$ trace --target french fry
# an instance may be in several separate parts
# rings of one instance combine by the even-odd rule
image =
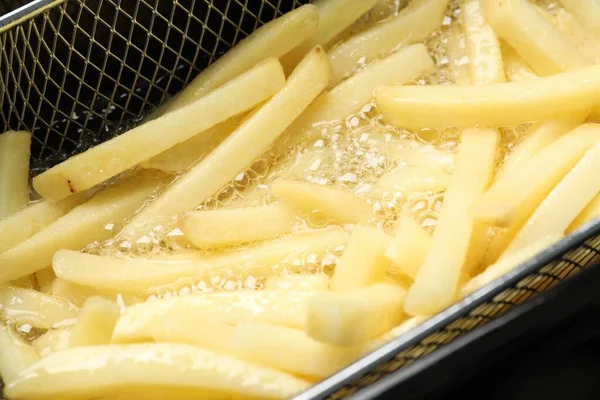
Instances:
[[[166,315],[176,315],[182,312],[189,316],[190,312],[200,315],[207,315],[225,323],[236,324],[245,320],[256,321],[302,329],[305,328],[307,303],[318,292],[300,291],[282,291],[276,290],[266,291],[249,291],[194,294],[188,296],[162,299],[133,305],[125,309],[115,328],[112,341],[116,343],[138,342],[152,339],[152,329]]]
[[[330,277],[322,272],[322,274],[312,275],[300,275],[278,276],[267,277],[264,288],[268,290],[298,290],[315,291],[328,290],[330,283]]]
[[[562,72],[575,70],[590,65],[589,61],[564,37],[554,25],[536,10],[535,6],[526,0],[485,0],[485,10],[488,21],[498,36],[504,40],[517,51],[539,75],[546,76]]]
[[[84,304],[86,299],[93,296],[100,297],[126,305],[132,305],[142,302],[146,299],[145,296],[107,290],[102,290],[94,287],[90,287],[76,284],[60,278],[56,278],[53,283],[51,289],[51,293],[55,296],[65,299],[77,306],[80,307]]]
[[[0,220],[1,220],[15,213],[29,204],[29,167],[31,136],[30,132],[20,131],[8,131],[0,135]]]
[[[541,238],[525,247],[518,252],[508,255],[504,258],[496,263],[488,267],[485,271],[473,278],[464,285],[461,290],[463,295],[466,296],[472,293],[505,274],[524,262],[531,258],[543,250],[551,246],[563,237],[562,233],[561,235],[551,235]]]
[[[13,287],[6,287],[0,290],[0,303],[2,306],[1,313],[3,317],[8,319],[16,324],[28,324],[36,328],[49,329],[62,326],[67,326],[75,323],[79,311],[77,307],[65,300],[33,290]]]
[[[595,219],[600,216],[600,194],[598,194],[592,201],[588,203],[586,207],[580,213],[571,224],[565,233],[570,233],[575,230],[579,228],[585,224]]]
[[[283,88],[253,114],[233,133],[226,139],[211,153],[200,162],[196,164],[172,184],[153,202],[140,211],[124,229],[123,234],[132,233],[139,225],[156,216],[170,216],[191,210],[209,198],[247,167],[270,146],[275,140],[301,113],[320,93],[328,85],[330,74],[330,67],[327,55],[321,47],[316,47],[305,58],[294,71]]]
[[[362,16],[375,6],[378,0],[317,0],[312,3],[317,9],[319,17],[317,30],[309,38],[282,57],[281,62],[286,71],[291,71],[310,50],[318,45],[325,46],[331,42],[337,36]]]
[[[529,121],[556,119],[582,112],[600,103],[600,64],[535,80],[476,86],[383,86],[376,89],[375,97],[380,110],[389,122],[397,126],[410,128],[460,126],[464,127],[481,125],[486,126],[510,126]]]
[[[488,23],[484,14],[483,0],[462,0],[461,5],[461,19],[465,30],[467,51],[470,62],[469,64],[471,77],[473,84],[477,85],[486,84],[497,82],[504,82],[506,79],[503,66],[502,56],[498,39],[494,31]]]
[[[79,249],[95,240],[103,240],[113,235],[116,231],[107,230],[106,224],[113,224],[115,228],[122,224],[123,219],[130,216],[140,207],[150,194],[159,188],[162,182],[160,177],[153,173],[147,173],[121,182],[98,193],[90,200],[74,209],[22,243],[0,255],[0,282],[7,282],[38,271],[51,264],[54,254],[61,249]]]
[[[467,50],[466,37],[463,30],[459,24],[452,24],[448,31],[448,35],[446,39],[446,49],[450,63],[453,80],[456,85],[467,85],[471,84],[470,61]]]
[[[358,289],[342,292],[327,292],[316,296],[308,303],[308,314],[306,325],[307,335],[320,342],[336,346],[359,346],[389,330],[400,323],[404,315],[402,305],[405,295],[405,290],[398,285],[382,282]]]
[[[413,44],[421,41],[441,26],[445,10],[448,4],[448,0],[414,0],[396,16],[377,24],[345,41],[335,47],[329,52],[333,69],[332,83],[335,84],[350,75],[359,67],[391,52],[399,46]]]
[[[296,329],[253,322],[242,322],[237,326],[234,344],[235,352],[242,359],[264,365],[301,376],[324,378],[340,370],[351,363],[362,355],[363,351],[362,346],[346,348],[337,347],[319,342],[307,336],[305,332]]]
[[[364,201],[360,199],[348,190],[340,188],[284,179],[280,178],[271,183],[271,189],[272,194],[287,201],[293,206],[303,211],[310,211],[317,210],[340,222],[368,223],[374,216],[371,207]]]
[[[43,399],[77,395],[83,398],[131,394],[145,386],[152,387],[183,389],[194,389],[201,398],[209,398],[216,393],[227,393],[264,399],[281,399],[288,398],[307,388],[309,383],[285,373],[245,362],[238,359],[184,344],[155,343],[150,344],[115,345],[80,347],[53,353],[28,368],[5,389],[6,396],[12,398]],[[163,357],[147,357],[152,354],[161,354]],[[86,367],[82,369],[82,361]]]
[[[486,190],[493,177],[499,135],[496,130],[471,129],[463,131],[454,171],[444,197],[444,201],[432,240],[430,249],[405,299],[404,308],[408,315],[431,315],[450,305],[455,298],[459,281],[468,253],[476,221],[469,214],[469,208]]]
[[[429,233],[410,216],[404,215],[399,218],[398,224],[398,228],[394,237],[387,245],[385,251],[385,256],[392,261],[394,265],[400,269],[405,274],[414,280],[417,275],[419,269],[425,260],[431,246],[432,239]]]
[[[547,236],[557,236],[562,235],[577,216],[585,207],[600,191],[600,181],[596,177],[597,172],[600,168],[600,141],[588,150],[578,163],[567,174],[539,205],[534,212],[503,254],[503,258],[511,254],[516,253]]]
[[[298,220],[294,212],[287,204],[281,202],[258,207],[251,207],[223,210],[193,211],[185,213],[179,217],[179,227],[188,239],[199,248],[215,248],[265,240],[290,232]]]
[[[580,126],[551,143],[522,164],[520,168],[514,169],[495,182],[483,196],[472,205],[471,215],[478,220],[495,226],[510,227],[523,223],[553,188],[581,158],[584,154],[600,137],[600,125],[588,123]]]
[[[111,340],[112,334],[120,315],[120,309],[117,304],[101,297],[90,297],[85,302],[80,312],[79,317],[70,334],[69,343],[69,347],[92,346],[109,344]]]
[[[370,342],[367,348],[372,351],[393,340],[399,337],[420,325],[430,317],[420,316],[415,316],[405,320],[399,325],[395,327],[389,331]]]
[[[598,35],[595,35],[583,26],[568,12],[563,9],[558,9],[556,16],[556,25],[562,35],[570,41],[587,60],[593,63],[597,63],[600,62],[600,29],[598,29]],[[600,24],[597,26],[600,28]]]
[[[453,168],[455,156],[453,153],[446,151],[437,149],[431,146],[424,146],[417,149],[412,149],[399,152],[396,156],[397,160],[406,162],[407,165],[415,167],[426,167],[435,169],[446,168]]]
[[[253,269],[268,273],[271,266],[297,256],[310,253],[322,254],[348,242],[349,234],[339,226],[326,229],[293,235],[279,240],[233,251],[204,256],[193,253],[191,256],[179,259],[140,259],[109,257],[86,254],[67,250],[58,251],[54,257],[53,266],[56,275],[60,278],[82,285],[104,290],[131,293],[138,293],[187,278],[192,278],[206,273],[223,269],[232,269],[239,271]]]
[[[112,139],[102,143],[57,165],[34,178],[33,185],[37,192],[44,198],[54,202],[93,187],[176,145],[204,132],[219,123],[248,110],[268,99],[285,85],[285,77],[280,63],[273,57],[262,62],[255,67],[198,100],[163,117],[150,121]],[[170,132],[165,136],[164,131]]]
[[[9,282],[9,285],[12,286],[20,288],[38,290],[37,280],[36,279],[34,274],[30,274]]]
[[[180,400],[228,400],[237,399],[238,397],[225,393],[209,393],[195,389],[163,388],[157,388],[153,387],[149,392],[148,388],[132,391],[127,391],[127,393],[123,395],[104,397],[97,400],[129,400],[133,399],[140,400],[171,400],[175,399]]]
[[[353,229],[351,236],[338,264],[335,269],[331,282],[331,289],[335,291],[347,291],[367,286],[384,280],[387,268],[389,267],[390,262],[384,255],[385,249],[391,238],[379,229],[360,225],[356,225]]]
[[[73,327],[63,327],[65,328],[51,329],[32,341],[32,346],[37,350],[40,356],[44,357],[51,353],[67,349],[69,346],[69,340],[72,328]]]
[[[404,168],[400,167],[393,170],[381,177],[373,186],[372,190],[381,193],[387,191],[404,191],[409,193],[430,191],[437,192],[445,190],[450,179],[450,175],[440,168],[435,168],[420,166],[411,166]]]
[[[43,293],[48,293],[51,291],[52,285],[56,277],[52,268],[48,267],[43,269],[36,272],[35,274],[35,278],[39,287],[39,290]]]
[[[501,46],[505,73],[509,81],[513,82],[517,82],[535,79],[540,77],[532,71],[531,67],[527,63],[513,48],[508,45],[503,43]]]
[[[280,58],[310,37],[318,30],[319,16],[318,9],[312,5],[305,5],[270,22],[258,29],[245,39],[240,42],[200,74],[167,105],[163,113],[168,113],[194,101],[248,70],[261,61],[270,57]]]
[[[19,338],[15,332],[8,326],[0,326],[0,373],[5,386],[16,380],[21,372],[29,367],[39,361],[40,357],[34,348],[29,345]]]
[[[596,0],[588,0],[584,1],[574,0],[560,0],[560,2],[565,9],[574,16],[596,36],[600,38],[600,1]]]

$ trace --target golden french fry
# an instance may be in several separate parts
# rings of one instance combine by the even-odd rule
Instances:
[[[318,9],[312,5],[305,5],[278,18],[268,23],[256,30],[249,36],[240,42],[200,74],[165,107],[164,113],[169,113],[204,96],[237,76],[248,70],[261,61],[270,57],[280,58],[310,37],[318,30],[319,16]]]
[[[562,35],[566,37],[571,43],[575,45],[579,52],[589,61],[593,63],[597,63],[600,62],[600,35],[596,35],[582,25],[568,12],[563,9],[558,9],[556,16],[556,25]],[[599,29],[597,34],[600,34],[600,29]],[[597,26],[600,28],[600,24]]]
[[[206,256],[194,253],[188,257],[177,259],[140,259],[109,257],[86,254],[67,250],[58,251],[54,257],[53,267],[57,277],[82,285],[92,287],[96,289],[130,293],[138,293],[183,279],[196,277],[205,273],[225,269],[233,269],[237,271],[253,269],[268,273],[271,266],[299,255],[311,253],[322,254],[348,242],[349,234],[339,226],[320,230],[292,235],[279,240],[233,251]]]
[[[501,45],[505,74],[509,81],[513,82],[517,82],[535,79],[540,77],[532,71],[531,67],[527,63],[513,48],[503,42]]]
[[[8,131],[0,135],[0,220],[9,216],[26,207],[29,203],[29,170],[31,135],[29,132],[21,131]]]
[[[447,186],[451,176],[441,168],[435,168],[423,166],[410,166],[405,168],[400,167],[393,170],[381,177],[373,186],[372,190],[381,193],[387,191],[404,191],[409,193],[430,191],[437,192],[444,190]]]
[[[39,287],[39,290],[43,293],[48,293],[51,291],[52,285],[56,277],[52,268],[48,267],[43,269],[36,272],[35,274],[35,278]]]
[[[333,75],[332,80],[334,84],[351,75],[359,67],[391,52],[401,45],[407,45],[419,42],[441,26],[444,14],[448,4],[448,0],[414,0],[396,16],[377,24],[363,32],[356,35],[336,46],[329,52],[333,69]]]
[[[587,0],[583,1],[577,0],[560,0],[560,2],[565,9],[574,16],[596,36],[600,38],[600,1],[596,0]]]
[[[423,264],[419,269],[414,282],[407,294],[404,305],[405,311],[411,315],[431,315],[450,305],[454,301],[459,281],[468,253],[476,221],[469,215],[469,208],[486,190],[493,177],[499,135],[496,130],[471,129],[463,131],[455,168],[446,192],[430,248]]]
[[[7,282],[40,270],[51,264],[54,254],[61,249],[79,249],[95,240],[103,240],[113,235],[117,230],[109,230],[106,224],[112,224],[116,229],[120,226],[123,220],[133,214],[151,194],[160,187],[165,180],[154,173],[147,173],[121,182],[98,193],[91,199],[85,203],[75,208],[27,240],[0,255],[0,282]]]
[[[405,289],[395,284],[381,282],[363,288],[342,292],[328,292],[317,295],[309,301],[306,329],[308,335],[317,341],[336,346],[356,346],[361,345],[396,326],[403,318],[402,304],[405,296]]]
[[[470,60],[468,54],[465,33],[459,24],[452,24],[448,31],[448,35],[446,39],[446,49],[450,62],[452,78],[456,85],[467,85],[471,84]]]
[[[586,68],[528,81],[493,84],[480,86],[383,86],[376,89],[375,94],[377,105],[388,121],[397,126],[410,128],[460,126],[509,126],[534,120],[556,119],[582,112],[596,105],[600,105],[600,64]]]
[[[191,211],[180,216],[179,227],[188,239],[199,248],[214,248],[264,240],[269,239],[290,232],[298,220],[294,212],[287,204],[281,202],[258,207],[251,207],[221,210]]]
[[[79,312],[78,308],[67,301],[54,296],[44,294],[34,290],[12,287],[8,286],[0,290],[0,303],[2,307],[1,312],[3,317],[17,324],[28,324],[35,328],[49,329],[57,327],[71,325],[75,322]]]
[[[485,10],[488,21],[498,36],[505,41],[517,51],[539,75],[546,76],[562,72],[575,70],[590,65],[589,61],[566,39],[552,23],[536,10],[535,6],[526,0],[485,0]]]
[[[170,216],[191,210],[209,198],[246,168],[271,145],[275,140],[301,113],[320,93],[328,85],[330,74],[330,67],[327,55],[320,46],[310,52],[294,71],[283,88],[253,114],[233,133],[219,145],[216,149],[200,162],[196,164],[172,184],[153,202],[140,211],[124,229],[123,234],[130,234],[141,224],[156,216]]]
[[[600,216],[600,194],[598,194],[593,200],[589,202],[585,208],[580,213],[571,224],[565,233],[570,233],[575,230],[579,228],[585,224],[595,219]]]
[[[313,291],[328,290],[330,283],[330,279],[328,275],[323,273],[315,275],[300,275],[278,276],[267,277],[264,288],[268,290],[302,290]]]
[[[494,31],[488,23],[484,14],[483,0],[462,0],[461,5],[461,20],[465,30],[467,53],[470,61],[469,65],[472,82],[476,85],[487,84],[497,82],[504,82],[506,79],[503,66],[502,56],[498,39]]]
[[[237,326],[234,344],[235,354],[245,360],[302,376],[324,378],[340,370],[351,363],[362,355],[363,351],[362,346],[346,348],[333,346],[319,342],[307,336],[305,332],[296,329],[253,322],[242,322]]]
[[[40,357],[35,349],[20,339],[10,326],[0,326],[0,372],[4,385],[8,385],[18,378],[19,374],[30,366],[39,361]]]
[[[93,187],[142,162],[165,151],[178,144],[200,134],[219,123],[248,110],[268,99],[285,85],[285,76],[280,63],[273,57],[262,62],[255,67],[198,100],[169,114],[141,125],[108,141],[102,143],[57,165],[34,178],[33,185],[37,192],[44,198],[54,202]]]
[[[150,301],[134,305],[125,309],[115,328],[112,341],[117,343],[138,342],[151,339],[153,327],[166,315],[175,315],[182,312],[189,316],[190,312],[200,315],[207,315],[225,323],[235,324],[245,320],[251,320],[302,329],[305,327],[307,302],[319,292],[276,290],[266,290],[262,291],[249,291],[194,294],[182,297],[177,297]]]
[[[368,286],[384,280],[387,268],[389,267],[390,262],[384,255],[385,249],[391,238],[379,229],[360,225],[356,225],[353,229],[351,236],[338,264],[335,269],[331,282],[331,289],[335,291],[346,291]]]
[[[85,302],[80,312],[78,320],[71,330],[69,341],[69,347],[92,346],[109,344],[111,339],[114,328],[120,316],[120,308],[116,303],[105,299],[101,297],[90,297]]]
[[[307,388],[309,383],[285,373],[245,362],[238,359],[184,344],[156,343],[148,344],[114,345],[82,347],[70,349],[53,353],[28,368],[5,389],[6,396],[12,398],[44,399],[77,394],[83,397],[95,397],[135,393],[141,386],[181,389],[194,389],[200,395],[209,396],[220,393],[227,393],[264,399],[281,399],[288,398]],[[149,356],[158,353],[161,357]]]
[[[395,266],[412,279],[416,277],[419,269],[425,260],[431,246],[432,239],[429,233],[410,216],[405,215],[400,217],[398,223],[398,228],[394,237],[387,245],[385,251],[385,256],[392,261]]]
[[[287,201],[295,207],[304,211],[310,211],[317,210],[339,222],[367,223],[375,217],[368,203],[360,199],[349,190],[331,186],[326,186],[304,182],[288,180],[280,178],[271,183],[271,189],[272,194]]]
[[[87,298],[93,296],[99,296],[111,301],[115,301],[120,304],[130,305],[142,302],[147,298],[144,296],[107,290],[102,290],[94,287],[90,287],[76,284],[60,278],[56,278],[53,283],[51,289],[51,293],[54,295],[67,300],[75,305],[79,307],[83,306]]]
[[[567,174],[538,206],[506,250],[502,257],[519,252],[523,249],[547,236],[557,236],[562,235],[577,216],[585,207],[600,191],[600,180],[596,179],[596,175],[600,168],[600,141],[588,150],[578,163]]]

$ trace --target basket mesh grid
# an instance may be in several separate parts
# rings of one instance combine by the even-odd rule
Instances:
[[[159,105],[193,79],[196,74],[260,25],[308,1],[302,0],[84,0],[63,2],[0,32],[0,129],[25,129],[34,132],[32,155],[34,168],[46,168],[72,154],[79,152],[116,134],[139,121],[146,113]],[[600,236],[594,236],[579,247],[547,265],[474,309],[416,344],[407,348],[358,379],[349,383],[328,398],[334,399],[343,398],[414,362],[460,336],[488,322],[582,269],[600,260]],[[10,10],[26,2],[1,0],[0,13]]]

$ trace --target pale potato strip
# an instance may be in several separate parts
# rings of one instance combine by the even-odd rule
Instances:
[[[215,393],[227,393],[264,399],[280,399],[289,398],[308,387],[308,383],[285,373],[248,363],[235,358],[183,344],[157,343],[147,344],[97,346],[75,348],[53,353],[28,368],[4,390],[7,397],[35,399],[52,398],[77,395],[83,397],[93,397],[128,394],[144,387],[172,388],[179,389],[193,389],[208,396]]]
[[[401,167],[393,170],[381,177],[373,186],[372,190],[376,192],[381,193],[388,191],[404,191],[409,193],[430,191],[437,192],[444,190],[447,186],[451,176],[441,168],[436,168],[421,166],[409,166],[404,168]]]
[[[294,181],[280,178],[274,181],[271,185],[271,190],[272,194],[287,201],[293,206],[303,211],[319,211],[339,222],[367,223],[375,217],[370,205],[356,196],[350,190],[332,186],[326,186],[298,181]]]
[[[519,252],[524,248],[540,240],[546,236],[555,236],[562,235],[577,216],[585,207],[600,191],[600,179],[596,176],[600,168],[600,142],[597,142],[565,176],[539,205],[508,247],[502,257]]]
[[[115,328],[112,341],[117,343],[136,342],[152,339],[152,328],[166,315],[175,315],[182,312],[189,316],[189,312],[201,315],[207,315],[225,323],[235,324],[245,320],[257,321],[303,329],[306,322],[307,302],[319,292],[303,291],[272,290],[246,291],[194,294],[182,297],[177,297],[150,301],[134,305],[125,309]]]
[[[299,275],[277,276],[267,277],[264,288],[268,290],[303,290],[312,291],[327,290],[330,284],[330,280],[329,276],[323,273],[313,275]]]
[[[37,282],[39,289],[42,293],[48,293],[51,291],[52,285],[56,277],[52,268],[51,267],[47,267],[41,270],[40,270],[35,273],[35,278]]]
[[[6,287],[0,290],[0,297],[1,313],[3,317],[17,324],[28,324],[36,328],[47,329],[74,324],[79,313],[79,309],[69,302],[54,296],[44,294],[34,290],[12,287]]]
[[[568,12],[563,9],[559,9],[556,15],[556,25],[559,30],[569,41],[575,45],[579,52],[591,62],[596,63],[600,62],[600,29],[598,31],[596,35],[582,25]],[[597,26],[600,28],[600,24]]]
[[[147,173],[118,183],[98,193],[87,202],[75,208],[27,240],[0,255],[0,282],[7,282],[40,270],[50,265],[54,254],[61,249],[80,249],[95,240],[101,241],[115,234],[124,219],[130,216],[141,206],[151,193],[156,191],[165,180],[155,173]],[[108,224],[113,224],[114,230],[107,229]]]
[[[328,85],[330,74],[330,67],[327,55],[321,47],[316,47],[305,58],[294,71],[283,88],[253,114],[233,133],[217,146],[218,147],[200,162],[196,164],[172,184],[153,202],[140,211],[124,229],[123,234],[131,234],[142,224],[151,218],[159,216],[171,216],[193,209],[216,193],[220,189],[251,165],[253,161],[266,151],[278,137],[320,93]]]
[[[66,349],[69,347],[69,340],[72,328],[73,327],[63,327],[65,328],[51,329],[39,337],[32,341],[32,345],[38,352],[43,358],[50,353]]]
[[[237,326],[234,344],[235,355],[245,360],[302,376],[324,378],[342,369],[360,357],[364,352],[362,346],[352,347],[338,347],[318,342],[310,337],[303,331],[291,328],[271,325],[254,322],[242,322]]]
[[[319,16],[317,8],[312,5],[305,5],[278,18],[264,25],[240,42],[202,72],[165,107],[163,113],[168,113],[194,101],[210,92],[251,68],[261,61],[270,57],[280,58],[310,37],[318,30]]]
[[[394,237],[387,245],[385,251],[385,256],[392,261],[395,266],[412,279],[416,277],[419,269],[425,260],[431,246],[432,238],[430,234],[410,216],[404,215],[399,218],[397,230]]]
[[[498,39],[494,31],[488,23],[484,14],[483,0],[461,0],[461,18],[462,24],[465,30],[467,53],[470,61],[469,65],[472,82],[476,85],[487,84],[497,82],[504,82],[506,79],[503,66],[502,56]]]
[[[595,219],[600,216],[600,193],[591,201],[587,205],[575,219],[571,224],[567,230],[567,233],[570,233],[575,230],[579,228],[585,224]]]
[[[591,64],[559,31],[552,23],[536,10],[535,6],[527,0],[484,0],[486,15],[488,21],[498,36],[515,49],[520,56],[524,58],[537,74],[546,76],[566,71],[576,70]]]
[[[377,338],[370,342],[367,348],[372,351],[380,347],[386,343],[399,337],[415,328],[424,322],[430,317],[422,316],[415,316],[405,320],[399,325]]]
[[[464,127],[480,125],[489,126],[509,126],[529,121],[555,119],[579,113],[600,104],[600,64],[585,68],[529,81],[502,83],[478,86],[383,86],[376,89],[375,96],[379,108],[388,121],[397,126],[410,128],[460,126]]]
[[[58,277],[78,284],[104,290],[138,293],[182,280],[199,276],[203,274],[220,270],[246,271],[253,270],[269,274],[270,266],[303,254],[323,254],[347,243],[349,234],[339,226],[321,230],[292,235],[276,241],[207,256],[192,254],[191,256],[179,259],[140,259],[109,257],[86,254],[62,249],[54,255],[53,268]]]
[[[29,132],[21,131],[8,131],[0,135],[0,220],[9,216],[26,207],[29,203],[29,170],[31,135]]]
[[[118,302],[119,304],[130,305],[142,302],[147,298],[145,296],[107,290],[103,290],[93,287],[80,285],[57,277],[52,284],[51,291],[52,294],[61,298],[65,299],[79,307],[83,305],[88,297],[95,296],[99,296],[109,300]]]
[[[265,240],[290,232],[298,220],[292,208],[283,202],[263,206],[232,209],[227,209],[192,211],[182,214],[179,218],[178,226],[187,238],[198,248],[215,248]]]
[[[453,302],[469,249],[476,221],[469,214],[470,207],[485,191],[493,178],[499,135],[496,130],[470,129],[463,131],[455,168],[445,195],[429,252],[417,274],[414,283],[409,290],[404,303],[404,310],[411,315],[432,315],[448,306]]]
[[[90,297],[85,302],[80,312],[79,317],[71,332],[69,340],[69,347],[93,346],[109,344],[111,340],[114,328],[120,316],[120,308],[116,303],[100,297]]]
[[[374,7],[378,0],[315,0],[312,4],[316,7],[319,15],[317,30],[309,38],[282,57],[281,62],[286,71],[291,71],[306,54],[313,48],[318,45],[325,46],[368,11]]]
[[[450,62],[452,78],[456,85],[467,85],[471,84],[470,61],[467,49],[466,36],[460,24],[452,24],[449,29],[446,41],[446,50]]]
[[[335,269],[331,282],[331,289],[335,291],[347,291],[367,286],[385,279],[386,272],[391,262],[384,255],[385,249],[391,238],[379,229],[360,225],[355,225],[347,245],[346,246],[339,262]]]
[[[33,185],[37,192],[44,198],[54,202],[93,187],[140,163],[169,149],[176,145],[204,132],[215,125],[252,108],[268,99],[285,85],[285,76],[280,63],[273,57],[262,62],[255,67],[198,100],[169,114],[141,125],[112,139],[102,143],[57,165],[34,178]]]
[[[20,339],[10,326],[0,326],[0,372],[4,385],[8,385],[18,378],[20,373],[38,361],[40,357],[35,349]]]
[[[419,42],[441,26],[445,10],[448,4],[448,0],[414,0],[396,16],[376,24],[367,30],[356,35],[336,46],[329,52],[333,69],[333,75],[332,80],[334,84],[352,74],[357,68],[391,52],[401,45],[407,45]]]
[[[560,2],[564,8],[574,16],[592,32],[600,38],[600,0],[560,0]]]
[[[509,81],[513,82],[517,82],[535,79],[539,78],[539,75],[535,74],[531,68],[527,63],[513,48],[503,42],[501,45],[505,74]]]

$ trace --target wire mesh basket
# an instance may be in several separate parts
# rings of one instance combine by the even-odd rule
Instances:
[[[67,157],[115,135],[140,121],[142,117],[178,91],[199,72],[260,25],[308,1],[303,0],[35,0],[1,0],[0,5],[0,91],[0,130],[25,129],[33,132],[32,171],[45,169]],[[428,356],[439,352],[451,343],[493,320],[600,259],[600,224],[590,224],[515,270],[446,310],[405,335],[395,340],[297,397],[304,400],[321,398],[338,399],[360,394],[365,389],[396,382],[404,371],[427,362]]]

